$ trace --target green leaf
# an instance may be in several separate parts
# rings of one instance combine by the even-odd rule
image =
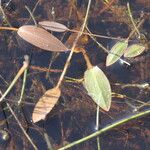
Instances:
[[[110,51],[110,52],[107,57],[106,60],[106,66],[112,65],[114,63],[124,54],[124,52],[128,45],[128,42],[124,41],[119,41],[121,42],[118,42],[114,45]]]
[[[109,111],[111,103],[111,89],[110,84],[107,78],[101,69],[96,66],[95,65],[92,69],[86,70],[85,74],[84,75],[84,80],[83,84],[87,91],[89,96],[93,99],[96,104],[100,106],[100,107],[106,111]]]
[[[124,57],[135,57],[141,54],[145,49],[146,48],[142,45],[138,44],[134,44],[130,46],[125,50],[124,55]]]

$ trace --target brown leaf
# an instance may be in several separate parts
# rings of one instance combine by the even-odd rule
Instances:
[[[52,21],[42,21],[37,23],[40,25],[45,29],[57,32],[64,32],[68,30],[69,30],[66,26],[60,23]]]
[[[61,52],[68,51],[68,48],[59,40],[54,36],[45,30],[39,27],[34,26],[30,25],[24,25],[26,26],[21,26],[18,30],[18,35],[26,41],[40,48],[45,50],[52,51]]]
[[[32,114],[32,119],[34,123],[40,121],[42,119],[44,120],[46,116],[53,108],[57,102],[60,96],[61,92],[59,88],[52,88],[54,89],[47,90],[44,94],[39,100],[35,106],[34,110]]]

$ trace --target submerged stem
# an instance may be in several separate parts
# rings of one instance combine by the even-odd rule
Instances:
[[[65,150],[79,144],[88,140],[102,134],[107,132],[108,131],[109,131],[114,128],[124,124],[132,120],[145,116],[150,114],[150,110],[145,110],[147,111],[143,111],[137,114],[132,115],[126,118],[120,120],[116,122],[105,127],[98,131],[83,138],[73,142],[57,150]]]
[[[23,61],[23,66],[22,66],[13,80],[8,88],[5,92],[0,99],[0,102],[3,100],[10,91],[19,78],[28,67],[29,63],[29,60],[27,59],[25,59],[24,63]]]
[[[82,34],[86,25],[87,20],[90,7],[91,3],[91,0],[89,0],[88,3],[88,5],[85,18],[84,21],[84,22],[81,28],[81,32],[79,32],[75,40],[71,49],[71,51],[69,55],[65,65],[62,73],[56,86],[56,88],[59,88],[60,84],[61,86],[62,80],[63,80],[68,67],[73,54],[74,50],[75,47],[79,39],[79,38]]]
[[[82,49],[82,53],[86,62],[87,66],[88,70],[89,69],[93,68],[93,65],[92,65],[88,56],[85,50],[86,49]]]

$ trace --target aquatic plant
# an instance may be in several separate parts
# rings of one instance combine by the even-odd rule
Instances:
[[[106,75],[104,70],[98,64],[92,65],[91,60],[92,56],[89,51],[92,51],[92,49],[86,48],[90,38],[106,53],[106,61],[105,65],[108,66],[112,65],[119,60],[124,62],[129,65],[128,61],[140,55],[146,51],[146,46],[140,42],[132,43],[132,41],[130,45],[130,38],[136,34],[140,35],[139,28],[143,22],[144,19],[142,19],[136,24],[132,16],[129,5],[127,6],[130,18],[134,27],[127,38],[123,38],[113,37],[91,33],[88,27],[88,23],[87,23],[91,2],[91,0],[89,0],[85,17],[81,16],[85,16],[78,11],[77,10],[78,21],[82,21],[83,23],[72,29],[67,25],[54,21],[44,20],[37,23],[32,13],[28,7],[25,8],[29,11],[31,17],[34,21],[35,25],[23,25],[18,28],[13,28],[5,16],[4,17],[10,27],[2,26],[0,30],[10,30],[16,32],[19,36],[21,38],[32,45],[33,45],[41,50],[45,50],[49,52],[49,53],[54,52],[56,57],[61,53],[65,53],[62,55],[68,55],[66,62],[63,69],[53,69],[54,72],[61,72],[61,74],[56,85],[53,84],[53,87],[41,92],[39,100],[36,99],[31,117],[31,122],[35,127],[35,123],[36,123],[42,120],[47,121],[47,116],[54,108],[57,104],[63,94],[63,83],[67,82],[65,79],[66,72],[68,71],[68,67],[70,66],[72,57],[74,53],[82,53],[86,64],[87,68],[84,73],[82,80],[72,79],[73,84],[77,81],[82,82],[82,87],[84,87],[83,94],[85,92],[90,100],[94,100],[90,103],[96,104],[97,108],[96,117],[96,132],[75,142],[71,143],[64,147],[60,148],[61,150],[69,148],[75,145],[97,136],[108,131],[129,121],[149,114],[149,110],[143,111],[118,121],[107,126],[99,130],[99,117],[101,116],[100,111],[105,112],[108,116],[113,108],[112,101],[113,97],[121,99],[126,99],[125,103],[131,107],[133,107],[136,112],[145,106],[149,106],[149,102],[144,102],[140,100],[131,98],[125,95],[116,93],[114,88],[111,88],[115,85],[123,89],[129,87],[134,87],[138,88],[142,91],[144,89],[149,89],[149,84],[146,84],[146,86],[142,86],[142,84],[132,84],[114,83],[110,82],[110,77]],[[29,136],[26,132],[23,126],[9,103],[6,98],[15,84],[22,75],[24,73],[22,89],[21,92],[20,97],[17,103],[17,108],[20,109],[24,105],[23,97],[25,93],[25,87],[28,74],[27,70],[30,69],[38,70],[46,72],[52,71],[52,69],[43,68],[39,67],[31,66],[29,58],[25,57],[25,60],[23,65],[14,78],[8,88],[0,98],[0,102],[3,103],[4,102],[24,134],[34,149],[38,149],[36,145]],[[64,34],[69,33],[72,41],[71,44],[71,48],[62,40],[56,37],[53,33],[57,32],[60,34]],[[114,40],[114,39],[118,41],[109,49],[104,46],[94,38],[102,38]],[[115,2],[114,0],[106,1],[100,1],[104,4],[104,8],[98,12],[101,14],[105,11],[111,9],[111,7]],[[49,149],[52,149],[50,142],[45,131],[41,131],[44,133],[44,137]],[[70,6],[70,13],[75,7],[75,1],[69,2]],[[139,106],[135,106],[128,101],[129,100],[136,102],[141,104]],[[98,136],[97,139],[97,148],[100,149],[100,140]],[[75,88],[72,90],[75,92]],[[4,14],[2,7],[1,8]],[[103,53],[101,50],[101,54]],[[77,27],[80,26],[81,28]]]

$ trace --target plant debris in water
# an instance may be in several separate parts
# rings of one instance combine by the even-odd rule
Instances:
[[[50,51],[61,52],[68,51],[68,47],[67,49],[66,46],[54,36],[45,30],[41,28],[34,26],[29,25],[25,25],[21,27],[20,27],[17,32],[19,36],[28,42],[42,49]]]
[[[61,86],[55,86],[60,77],[60,72],[62,72],[66,59],[82,25],[87,7],[87,2],[83,1],[64,1],[60,0],[56,1],[35,1],[32,3],[26,0],[22,1],[11,0],[8,2],[1,1],[0,34],[0,40],[1,44],[0,51],[0,91],[2,95],[10,84],[16,72],[20,67],[23,55],[27,53],[31,56],[31,62],[28,68],[26,86],[20,77],[12,89],[1,104],[0,113],[0,124],[1,138],[5,130],[10,138],[5,145],[0,142],[0,148],[5,149],[33,149],[34,145],[39,149],[58,149],[78,139],[97,131],[95,129],[95,119],[96,105],[100,106],[100,128],[114,124],[117,120],[127,118],[142,111],[149,110],[150,73],[149,65],[150,61],[149,50],[149,30],[148,25],[150,20],[148,14],[149,10],[146,0],[138,0],[130,3],[131,17],[129,17],[126,1],[110,0],[97,0],[91,3],[89,18],[86,24],[92,33],[90,35],[86,29],[75,45],[74,50],[74,54],[67,70],[66,79],[62,82]],[[115,150],[121,147],[124,149],[140,149],[149,150],[148,137],[149,139],[149,127],[148,129],[149,118],[145,117],[128,123],[127,125],[121,126],[102,135],[100,142],[102,149]],[[95,139],[79,145],[74,149],[88,149],[93,150],[98,148]],[[125,59],[130,62],[132,66],[121,65],[116,61]],[[118,41],[111,50],[107,50],[107,45],[114,39]],[[82,54],[77,52],[82,52],[86,49],[89,57],[84,60]],[[17,32],[20,37],[32,45],[27,45],[24,41],[17,37],[10,30]],[[7,104],[11,107],[19,121],[18,123],[8,108]],[[25,87],[21,101],[21,105],[17,105],[20,98],[22,87]],[[89,66],[84,63],[88,58],[94,66]],[[31,9],[31,14],[26,13],[25,4]],[[128,45],[134,39],[138,39],[139,43]],[[31,19],[34,18],[39,23],[36,27]],[[126,41],[132,31],[134,30],[134,34]],[[50,72],[49,77],[45,77],[46,72]],[[90,39],[95,36],[96,42]],[[81,78],[85,80],[81,85]],[[17,28],[16,29],[16,25],[21,25]],[[144,35],[144,41],[141,35]],[[21,125],[24,130],[20,129]],[[49,21],[41,21],[43,20],[51,20]],[[97,47],[97,43],[101,43]],[[9,29],[9,32],[4,31]],[[26,137],[25,133],[29,134]]]

